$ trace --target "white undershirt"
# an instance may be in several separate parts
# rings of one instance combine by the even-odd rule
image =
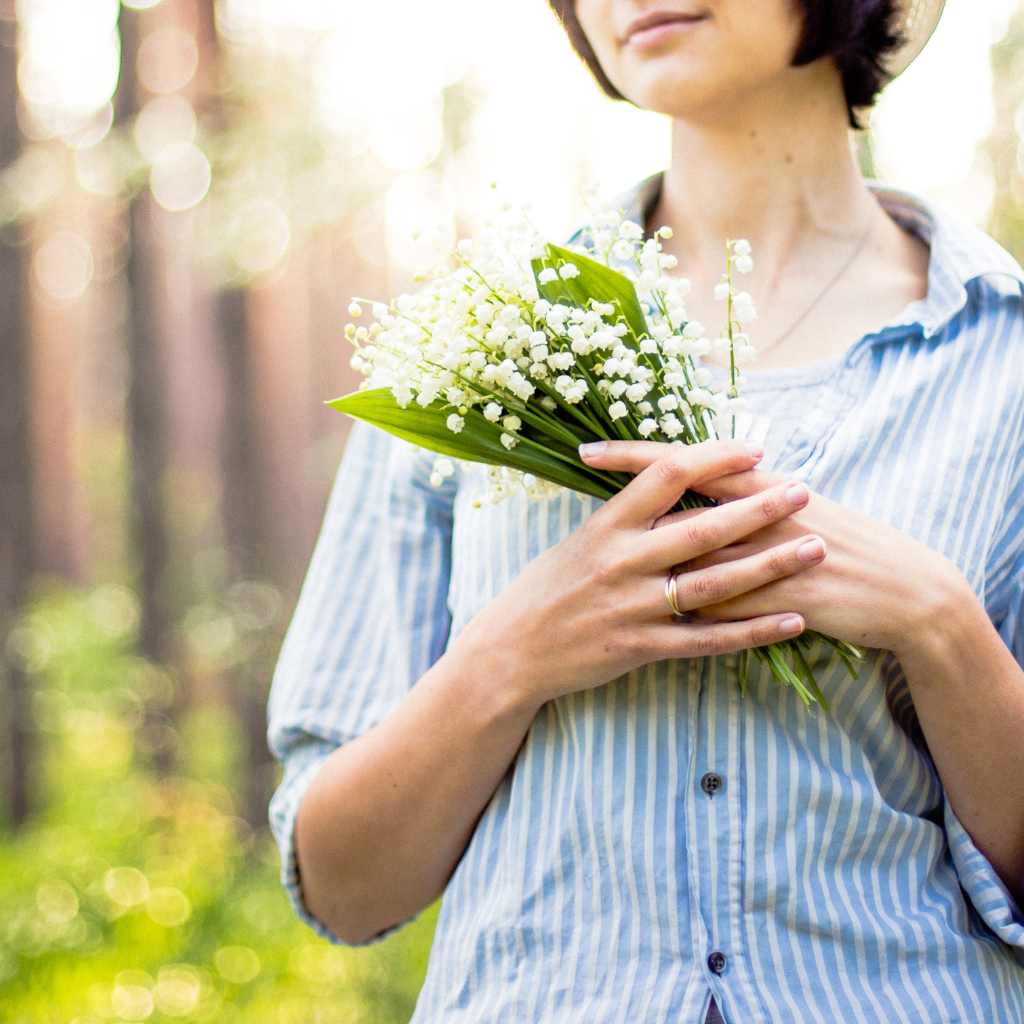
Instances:
[[[832,374],[844,356],[838,356],[793,367],[743,370],[747,384],[741,395],[747,402],[747,413],[736,416],[737,436],[756,440],[764,446],[765,454],[759,468],[771,470],[776,466],[779,456],[806,413],[813,405],[821,387]],[[707,366],[713,375],[712,386],[716,387],[728,380],[728,370],[717,366]]]

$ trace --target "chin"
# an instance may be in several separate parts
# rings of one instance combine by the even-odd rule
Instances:
[[[715,83],[705,74],[677,71],[673,73],[639,75],[629,83],[627,88],[620,90],[631,102],[640,108],[668,116],[677,120],[701,119],[702,115],[714,114],[720,117],[722,111],[730,109],[749,88],[737,88],[737,83]]]
[[[751,62],[741,67],[721,61],[677,60],[652,61],[643,66],[622,69],[621,80],[614,83],[620,92],[638,107],[681,120],[724,122],[743,111],[763,109],[782,99],[791,103],[795,96],[817,91],[841,90],[841,80],[835,68],[829,78],[828,69],[794,68],[787,64],[778,66]]]
[[[687,75],[669,78],[661,77],[654,81],[639,83],[632,88],[629,93],[624,93],[637,107],[673,118],[683,120],[699,116],[700,111],[714,105],[712,96],[708,94],[707,85]]]

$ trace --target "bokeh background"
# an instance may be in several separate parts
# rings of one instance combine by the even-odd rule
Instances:
[[[582,216],[581,189],[596,179],[609,197],[667,164],[670,129],[663,119],[604,99],[570,50],[542,0],[0,0],[0,890],[0,1021],[53,1024],[178,1020],[287,1024],[408,1020],[426,967],[433,913],[386,942],[360,951],[328,947],[294,919],[277,882],[279,862],[266,825],[266,805],[278,775],[265,743],[265,703],[276,654],[304,573],[349,424],[321,403],[355,386],[342,331],[351,294],[384,299],[412,286],[414,270],[482,221],[502,196],[531,201],[537,226],[558,238]],[[952,0],[923,57],[885,93],[856,149],[864,171],[930,195],[1024,254],[1024,19],[1015,0]]]

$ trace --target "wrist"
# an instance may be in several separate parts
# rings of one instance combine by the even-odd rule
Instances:
[[[986,611],[967,581],[955,566],[943,558],[932,572],[919,577],[915,599],[905,603],[898,640],[891,648],[908,678],[933,679],[943,676],[977,651],[979,639],[994,631]]]
[[[488,719],[530,723],[548,698],[538,693],[530,683],[529,674],[518,666],[518,659],[503,644],[488,641],[487,636],[478,636],[472,622],[450,646],[443,659],[448,674],[464,699],[473,701]]]

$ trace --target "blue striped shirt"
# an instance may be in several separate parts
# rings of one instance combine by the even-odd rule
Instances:
[[[887,652],[870,651],[857,679],[819,650],[814,667],[832,710],[807,714],[794,691],[753,673],[746,698],[739,693],[736,655],[651,664],[603,686],[550,701],[538,714],[513,765],[492,797],[446,890],[415,1024],[487,1022],[699,1022],[713,997],[728,1023],[1024,1024],[1024,916],[947,803],[898,666]],[[1024,663],[1024,277],[1014,260],[985,235],[912,196],[877,187],[878,198],[896,220],[931,245],[927,296],[840,358],[771,467],[835,500],[887,523],[949,557],[967,577],[1017,660]],[[285,774],[271,807],[287,887],[298,913],[324,935],[302,906],[292,841],[297,806],[328,754],[387,716],[465,624],[541,551],[571,534],[599,503],[567,492],[540,504],[522,498],[474,509],[480,478],[459,473],[437,489],[428,484],[432,456],[359,424],[353,432],[300,601],[281,654],[271,697],[270,737]],[[713,796],[701,784],[709,772],[721,777]],[[993,779],[992,786],[1021,786],[1022,779]]]

